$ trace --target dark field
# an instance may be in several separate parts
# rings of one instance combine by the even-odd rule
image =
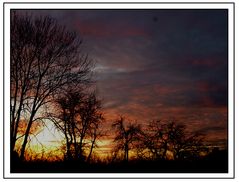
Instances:
[[[177,160],[159,160],[155,161],[137,160],[126,162],[114,162],[110,163],[102,162],[83,163],[78,161],[69,161],[49,162],[45,161],[25,162],[12,161],[11,170],[12,173],[228,173],[228,156],[227,151],[223,150],[219,150],[221,151],[214,152],[203,158],[197,159],[191,161],[185,160],[175,161]]]

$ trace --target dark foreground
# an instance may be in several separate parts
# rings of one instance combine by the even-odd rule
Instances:
[[[73,161],[69,162],[63,161],[65,162],[49,162],[45,161],[25,162],[20,162],[12,161],[11,168],[11,173],[228,173],[228,157],[226,151],[221,151],[217,153],[215,153],[204,158],[191,161],[170,161],[166,160],[150,161],[141,160],[131,161],[127,162],[129,163],[121,162],[107,164],[102,162],[92,163],[91,164]]]

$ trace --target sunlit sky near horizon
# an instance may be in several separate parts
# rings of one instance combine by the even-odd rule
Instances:
[[[103,109],[107,122],[108,127],[114,119],[121,115],[127,116],[131,120],[145,125],[149,121],[158,119],[166,121],[172,121],[184,123],[192,131],[199,131],[207,135],[207,139],[216,143],[221,143],[225,144],[227,139],[228,79],[228,24],[227,10],[211,10],[206,10],[34,10],[28,11],[37,15],[48,15],[54,18],[61,24],[65,26],[70,30],[76,31],[83,38],[83,49],[92,59],[96,61],[95,73],[98,95],[102,99]]]

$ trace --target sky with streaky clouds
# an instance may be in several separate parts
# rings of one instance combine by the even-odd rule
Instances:
[[[198,10],[159,10],[155,9],[153,10],[38,10],[30,11],[34,14],[48,15],[56,19],[61,24],[65,26],[70,30],[76,31],[83,39],[84,51],[88,53],[90,57],[96,61],[95,76],[99,96],[103,99],[103,109],[108,123],[122,115],[126,116],[131,120],[144,124],[151,120],[158,119],[168,121],[174,121],[184,123],[191,131],[199,131],[206,134],[208,139],[217,143],[225,143],[227,138],[228,98],[228,21],[227,10]]]

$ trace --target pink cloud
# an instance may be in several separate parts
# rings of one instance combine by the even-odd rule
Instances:
[[[93,21],[83,21],[77,20],[79,21],[75,22],[75,26],[79,32],[85,36],[104,37],[118,37],[116,38],[123,37],[130,37],[143,36],[147,36],[149,35],[146,31],[141,28],[132,26],[128,23],[126,21],[122,22],[112,23],[105,23]]]
[[[218,64],[217,61],[217,59],[216,61],[213,57],[212,59],[197,59],[192,62],[193,65],[198,66],[202,66],[213,67],[217,65]]]

